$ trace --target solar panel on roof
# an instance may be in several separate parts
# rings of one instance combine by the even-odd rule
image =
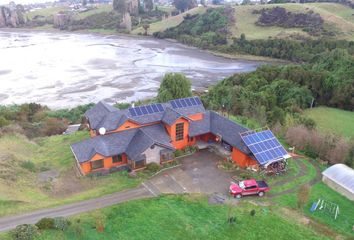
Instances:
[[[144,115],[157,113],[165,111],[162,105],[163,104],[149,104],[151,105],[140,106],[132,108],[129,108],[129,113],[130,111],[131,116],[135,117],[136,116],[140,116]]]
[[[156,105],[160,112],[163,112],[164,110],[164,109],[162,105],[163,104],[158,104]]]
[[[151,105],[151,106],[153,110],[153,112],[159,112],[159,110],[155,104],[153,105]]]
[[[178,108],[189,107],[193,106],[202,105],[202,103],[199,97],[190,97],[192,98],[187,98],[171,100],[170,102],[173,108]]]
[[[137,115],[134,108],[130,108],[129,111],[132,116],[136,116]]]
[[[272,161],[284,158],[287,158],[288,154],[284,148],[270,130],[267,130],[259,132],[252,132],[245,134],[241,134],[241,138],[256,158],[258,162],[262,165]]]
[[[149,105],[146,106],[148,113],[152,114],[150,113],[153,113],[153,110],[151,106]]]

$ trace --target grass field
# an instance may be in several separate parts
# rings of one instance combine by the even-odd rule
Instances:
[[[315,120],[318,129],[322,132],[327,132],[337,134],[349,138],[354,138],[354,112],[334,108],[324,107],[317,107],[315,108],[306,110],[304,114],[309,117]]]
[[[298,34],[309,37],[309,35],[300,28],[264,27],[258,26],[255,24],[260,16],[252,13],[253,10],[265,8],[270,8],[278,6],[283,7],[292,12],[305,12],[311,10],[320,14],[325,21],[325,28],[329,29],[337,33],[338,38],[341,38],[350,40],[354,40],[354,10],[341,4],[331,3],[296,4],[292,4],[287,3],[287,4],[256,5],[246,5],[236,6],[235,9],[236,25],[231,27],[230,30],[235,37],[239,37],[243,32],[248,39],[265,39],[269,37],[287,37],[292,34]]]
[[[116,173],[106,176],[97,178],[83,177],[80,178],[76,177],[74,166],[75,161],[70,149],[70,144],[88,137],[87,132],[79,132],[73,135],[48,137],[31,141],[20,135],[0,137],[0,216],[9,214],[25,212],[30,210],[55,206],[86,199],[93,198],[125,189],[137,186],[145,176],[144,172],[140,173],[139,177],[134,179],[129,178],[126,173]],[[60,175],[52,181],[40,181],[40,173],[47,170],[54,170]]]
[[[348,236],[354,237],[354,232],[352,231],[352,227],[354,224],[354,213],[353,202],[336,192],[331,189],[321,182],[316,184],[311,188],[310,193],[309,201],[302,210],[304,214],[317,222],[321,223],[328,226],[332,229],[341,233]],[[334,221],[333,215],[327,214],[320,212],[311,213],[310,209],[313,202],[318,201],[319,198],[321,198],[339,205],[340,213],[337,219]],[[296,193],[290,193],[292,194],[283,195],[276,198],[273,201],[282,206],[291,207],[289,208],[297,209],[297,198]]]
[[[73,223],[66,232],[54,231],[43,231],[37,239],[44,239],[48,240],[55,239],[143,239],[225,239],[280,239],[295,239],[299,240],[304,239],[327,239],[326,236],[315,233],[311,228],[298,224],[292,220],[274,213],[270,207],[259,207],[246,203],[242,203],[232,208],[224,205],[209,205],[205,197],[181,195],[183,196],[163,196],[158,198],[152,199],[133,201],[78,216],[72,218]],[[96,227],[97,218],[105,224],[104,232],[97,232]],[[228,216],[236,216],[237,222],[232,225],[227,223]],[[253,217],[249,214],[252,209],[256,210],[256,215]],[[81,223],[77,223],[79,218]]]
[[[205,12],[206,10],[206,8],[202,7],[197,7],[185,12],[182,14],[168,18],[167,18],[164,20],[154,23],[150,24],[150,29],[149,27],[148,31],[151,36],[152,33],[166,30],[168,28],[174,27],[178,25],[183,21],[183,17],[188,14],[195,14],[199,13],[200,14]],[[144,33],[144,29],[141,27],[137,28],[132,31],[132,34]]]

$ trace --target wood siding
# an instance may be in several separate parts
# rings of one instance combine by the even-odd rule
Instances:
[[[254,160],[239,150],[237,148],[233,147],[231,156],[233,160],[238,166],[243,167],[253,166],[258,165],[258,162]]]

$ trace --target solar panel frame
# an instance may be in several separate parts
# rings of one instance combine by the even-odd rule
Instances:
[[[263,165],[264,164],[270,161],[276,160],[282,158],[287,155],[287,152],[270,130],[265,130],[261,132],[255,132],[243,135],[241,133],[241,137],[246,145],[254,155],[259,163]]]

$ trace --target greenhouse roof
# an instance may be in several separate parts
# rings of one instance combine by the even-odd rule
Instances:
[[[335,164],[324,171],[322,172],[323,176],[325,176],[352,193],[354,193],[354,170],[351,168],[343,164]]]

